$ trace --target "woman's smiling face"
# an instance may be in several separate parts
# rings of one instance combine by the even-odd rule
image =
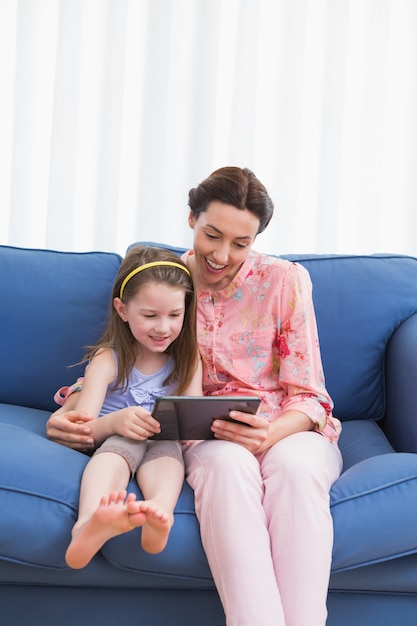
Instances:
[[[230,205],[217,200],[210,202],[206,210],[197,217],[191,212],[189,216],[189,225],[194,231],[194,255],[188,259],[197,286],[200,290],[213,292],[227,287],[245,261],[258,232],[260,222],[258,217],[246,209],[242,210]]]

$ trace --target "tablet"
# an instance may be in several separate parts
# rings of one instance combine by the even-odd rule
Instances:
[[[229,417],[229,412],[235,410],[255,414],[260,403],[260,398],[252,396],[164,396],[156,399],[152,412],[153,417],[158,420],[161,426],[161,432],[150,439],[175,440],[190,440],[213,439],[214,436],[210,426],[215,418],[232,421],[236,421]]]

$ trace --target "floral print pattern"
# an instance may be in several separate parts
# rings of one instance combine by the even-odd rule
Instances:
[[[332,441],[337,441],[342,425],[332,414],[333,405],[325,386],[312,295],[312,284],[307,270],[299,264],[251,251],[239,272],[224,290],[214,293],[198,292],[198,341],[203,363],[203,388],[206,395],[258,395],[262,401],[258,412],[270,420],[277,419],[285,410],[297,410],[306,414],[315,423],[315,430]],[[185,261],[192,251],[183,256]]]

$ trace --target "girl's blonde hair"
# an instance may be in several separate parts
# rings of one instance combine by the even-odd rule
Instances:
[[[121,299],[125,305],[136,295],[141,285],[152,282],[165,284],[185,290],[185,313],[182,329],[175,341],[171,343],[166,352],[172,356],[174,361],[174,370],[163,383],[177,382],[177,394],[181,395],[191,381],[199,360],[196,335],[196,300],[193,282],[186,264],[174,253],[167,250],[149,246],[134,246],[126,255],[120,267],[113,286],[107,327],[96,344],[89,347],[83,361],[89,361],[100,349],[111,349],[116,352],[118,360],[118,370],[114,388],[127,388],[129,374],[134,366],[137,354],[137,342],[133,336],[127,323],[123,322],[113,305],[114,298],[120,297],[121,288],[124,282]],[[145,269],[135,273],[139,267],[149,263],[162,263]],[[164,261],[174,265],[163,265]],[[132,276],[125,282],[130,273]]]

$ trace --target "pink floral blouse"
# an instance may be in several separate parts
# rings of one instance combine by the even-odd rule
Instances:
[[[315,424],[315,430],[332,441],[337,441],[341,428],[340,422],[332,416],[333,403],[326,390],[320,352],[316,322],[312,299],[312,284],[307,270],[299,264],[251,251],[242,267],[228,287],[211,295],[207,292],[198,292],[197,334],[199,347],[203,361],[203,387],[205,395],[258,395],[262,400],[258,413],[270,420],[275,420],[286,410],[298,410],[307,415]],[[189,251],[182,257],[185,261],[194,252]]]

